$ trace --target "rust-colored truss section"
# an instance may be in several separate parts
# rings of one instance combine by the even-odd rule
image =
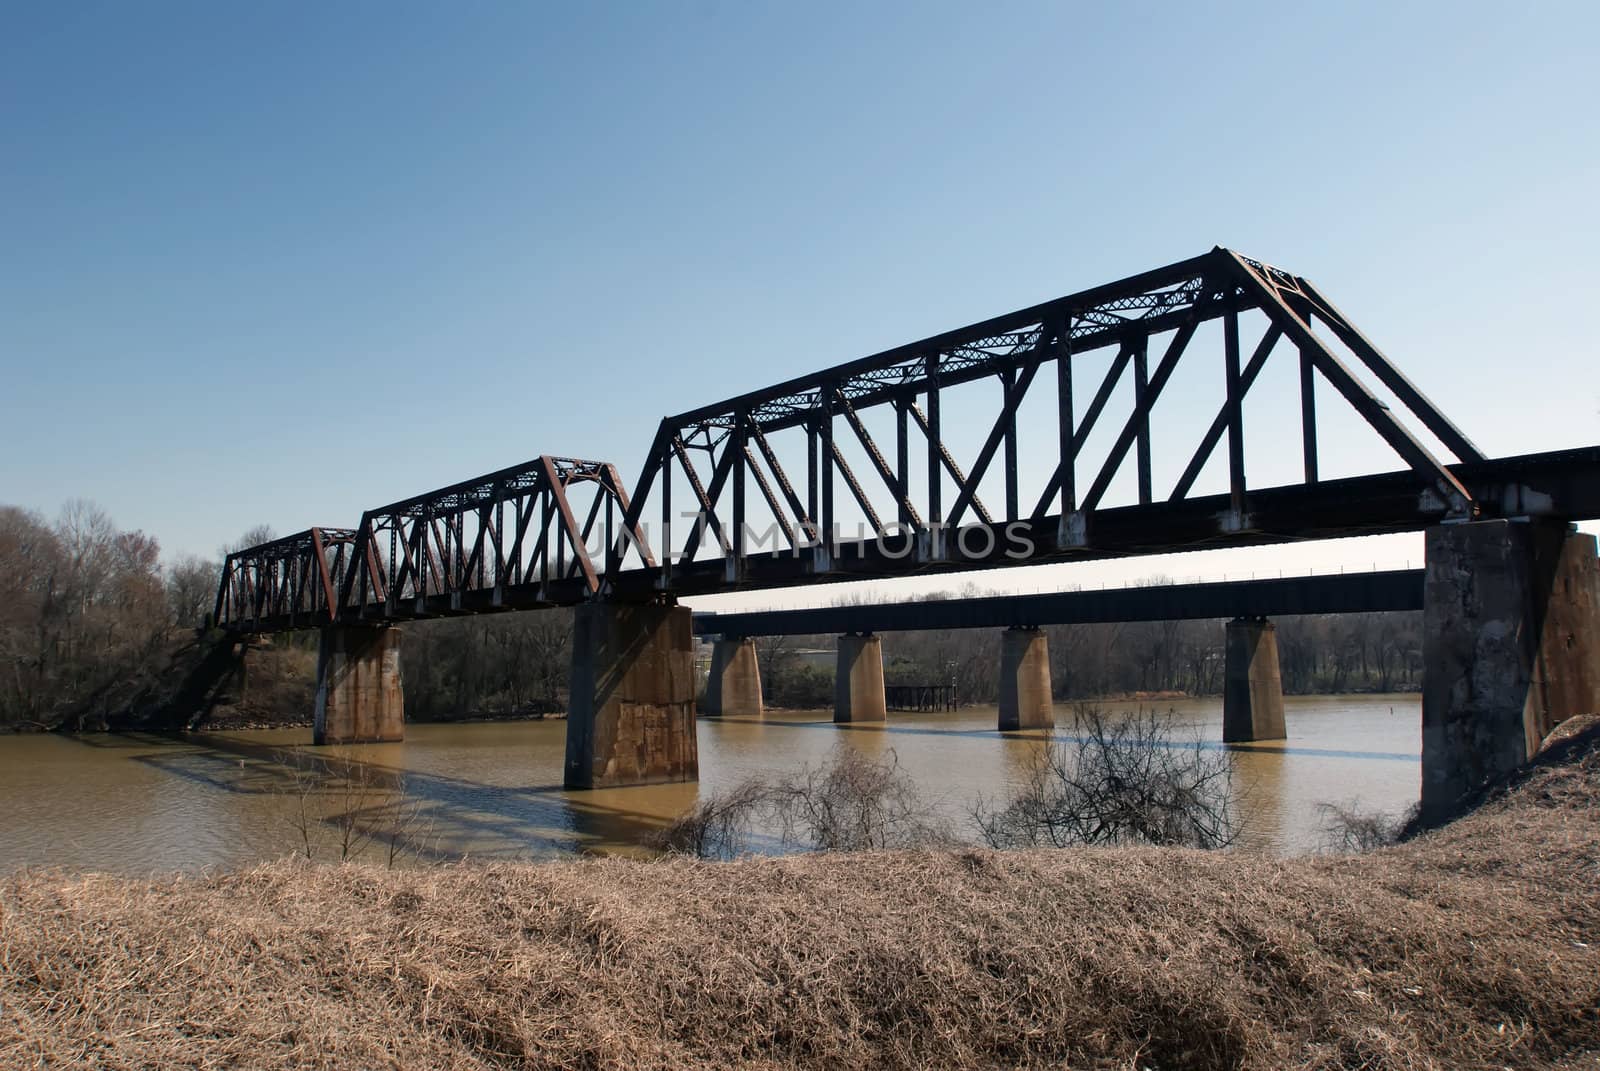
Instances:
[[[212,618],[220,626],[251,632],[327,624],[333,619],[340,586],[354,557],[357,531],[351,529],[316,527],[227,555]]]
[[[317,529],[229,556],[216,609],[217,624],[254,632],[329,623],[372,621],[573,604],[599,591],[605,550],[617,534],[629,500],[615,468],[607,463],[545,455],[523,464],[364,512],[354,530]],[[303,594],[299,576],[324,578],[315,591]]]

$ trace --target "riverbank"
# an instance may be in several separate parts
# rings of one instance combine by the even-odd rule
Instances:
[[[0,1066],[678,1067],[1035,1066],[1190,1068],[1591,1067],[1600,1045],[1600,882],[1600,732],[1563,744],[1519,786],[1444,829],[1365,856],[1278,860],[1250,854],[1152,850],[900,853],[762,859],[730,864],[604,860],[536,865],[451,865],[408,872],[281,862],[229,875],[145,880],[31,871],[0,881]]]

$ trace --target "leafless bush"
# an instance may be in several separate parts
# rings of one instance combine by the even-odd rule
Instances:
[[[1065,742],[1054,742],[1038,754],[1011,800],[994,810],[981,799],[972,813],[985,843],[997,848],[1064,846],[1082,844],[1145,844],[1216,848],[1231,844],[1240,831],[1233,807],[1232,765],[1226,753],[1207,749],[1198,736],[1179,741],[1172,715],[1142,710],[1113,719],[1097,707],[1083,706],[1077,710],[1077,736]]]
[[[899,768],[897,754],[890,749],[882,760],[873,761],[846,744],[839,744],[825,764],[815,768],[807,765],[800,773],[773,788],[773,802],[786,842],[819,851],[856,851],[927,846],[952,839],[923,802],[911,777]]]
[[[342,862],[361,857],[375,846],[381,847],[388,867],[407,857],[422,858],[426,853],[433,829],[419,802],[407,795],[404,778],[376,773],[360,763],[333,763],[315,758],[296,758],[287,790],[293,797],[286,818],[300,842],[297,853],[312,861],[327,848],[328,855]]]
[[[868,758],[847,744],[840,744],[820,767],[805,766],[797,775],[769,783],[748,779],[726,793],[715,794],[646,841],[649,845],[671,852],[713,859],[729,859],[748,853],[751,828],[763,819],[779,832],[786,846],[809,851],[854,851],[931,846],[951,842],[954,836],[923,802],[911,777],[899,768],[897,755],[891,750],[881,759]]]
[[[748,853],[750,827],[760,811],[771,802],[771,788],[753,777],[744,781],[725,792],[715,793],[699,801],[695,807],[645,839],[646,846],[670,853],[712,859],[729,860]]]
[[[1346,804],[1330,802],[1319,803],[1318,809],[1322,817],[1323,845],[1326,849],[1337,852],[1365,852],[1396,843],[1402,830],[1410,819],[1411,813],[1396,817],[1361,809],[1357,801]]]

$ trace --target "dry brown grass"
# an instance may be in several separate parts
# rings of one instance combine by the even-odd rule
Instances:
[[[1231,853],[1139,848],[815,855],[732,863],[591,861],[538,865],[460,865],[406,872],[281,862],[234,875],[146,880],[30,872],[0,883],[0,1067],[425,1068],[886,1067],[1063,1066],[1101,1068],[1594,1068],[1600,1033],[1600,753],[1591,733],[1585,745],[1449,828],[1367,855],[1285,861]]]

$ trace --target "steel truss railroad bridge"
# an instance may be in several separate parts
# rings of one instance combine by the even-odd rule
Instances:
[[[417,617],[577,606],[566,781],[579,786],[695,778],[691,625],[677,597],[808,584],[1419,530],[1428,532],[1424,801],[1435,801],[1525,755],[1546,723],[1579,706],[1600,710],[1600,592],[1592,539],[1569,534],[1571,522],[1600,517],[1600,447],[1490,459],[1307,279],[1224,248],[661,420],[630,495],[613,464],[549,456],[365,512],[354,528],[316,528],[228,555],[215,602],[214,623],[240,636],[322,627],[317,739],[386,739],[400,733],[398,643],[386,627]],[[1229,733],[1245,740],[1283,731],[1270,624],[1230,629]],[[839,719],[882,718],[881,656],[871,635],[840,642]],[[1008,643],[1015,726],[1049,724],[1048,665],[1037,632]],[[720,646],[705,704],[717,710],[760,711],[754,651],[730,634]],[[1327,477],[1325,461],[1346,468],[1374,455],[1345,442],[1364,428],[1391,462],[1375,471]],[[1462,686],[1490,664],[1507,674],[1505,692],[1489,698]],[[1197,439],[1177,443],[1172,413],[1211,415]],[[1511,622],[1517,638],[1485,651],[1489,621]],[[1247,453],[1246,411],[1266,446]],[[1580,638],[1560,655],[1555,634]],[[1247,458],[1270,477],[1248,479]]]

